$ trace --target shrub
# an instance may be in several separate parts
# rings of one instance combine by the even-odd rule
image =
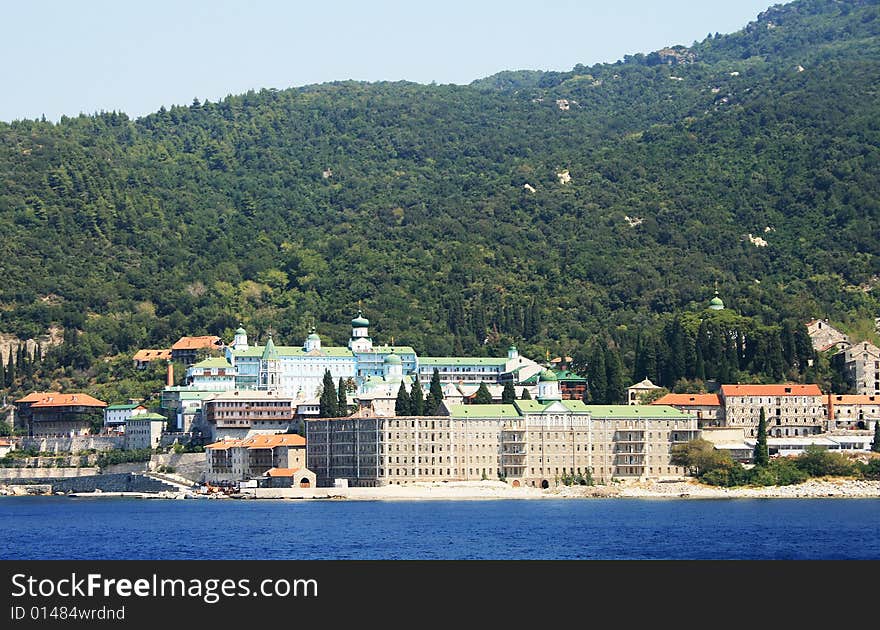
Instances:
[[[811,445],[805,448],[805,452],[794,459],[795,465],[811,477],[832,476],[848,476],[856,473],[856,467],[844,454],[831,452],[825,449]]]

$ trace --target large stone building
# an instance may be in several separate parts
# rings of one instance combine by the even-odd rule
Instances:
[[[880,396],[880,348],[866,341],[851,346],[837,355],[838,359],[838,365],[842,364],[845,377],[856,394]]]
[[[208,439],[223,439],[227,438],[244,439],[259,434],[274,434],[290,430],[294,423],[294,399],[277,391],[236,390],[219,394],[202,402],[204,416]]]
[[[777,437],[789,437],[818,434],[824,432],[827,427],[826,411],[824,397],[816,384],[798,384],[789,383],[766,385],[721,385],[719,398],[724,408],[724,427],[743,427],[746,438],[756,436],[761,409],[764,410],[768,434]]]
[[[144,413],[128,418],[125,425],[125,432],[126,448],[131,450],[138,449],[153,449],[159,446],[164,426],[166,422],[166,418],[160,414],[154,413]]]
[[[83,435],[91,433],[96,425],[103,425],[103,411],[108,404],[83,393],[66,394],[50,392],[34,392],[14,402],[20,418],[26,425],[31,436],[65,435]]]
[[[856,395],[842,395],[828,394],[826,407],[829,430],[841,429],[866,430],[872,429],[880,417],[880,396]]]
[[[670,464],[671,447],[697,436],[697,418],[664,406],[589,406],[574,400],[562,400],[557,381],[548,377],[539,383],[538,401],[517,401],[512,405],[442,405],[439,415],[419,417],[311,419],[306,421],[308,468],[316,472],[319,486],[331,486],[336,479],[346,479],[350,485],[370,486],[428,481],[460,481],[503,478],[513,485],[548,487],[559,484],[563,478],[589,475],[603,483],[615,478],[643,479],[681,476],[685,471]]]
[[[296,434],[276,434],[274,435],[257,435],[243,440],[233,439],[222,440],[206,446],[206,480],[211,483],[240,481],[263,476],[271,470],[297,471],[305,469],[305,438]],[[279,476],[283,473],[277,472]]]
[[[818,352],[825,352],[831,350],[836,351],[846,349],[851,345],[848,336],[830,325],[828,319],[814,319],[806,324],[808,335],[810,337],[813,348]]]

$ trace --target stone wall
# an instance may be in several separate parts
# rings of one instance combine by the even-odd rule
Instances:
[[[47,479],[74,478],[94,476],[99,474],[99,469],[94,467],[70,468],[35,468],[0,468],[0,480],[19,480],[36,478]]]
[[[92,492],[97,489],[103,492],[157,492],[171,490],[172,487],[160,481],[141,475],[128,473],[110,474],[93,475],[85,477],[70,477],[61,479],[46,477],[34,477],[27,479],[16,479],[16,484],[48,484],[52,486],[52,492]]]
[[[113,464],[106,467],[103,471],[104,474],[138,473],[148,472],[148,466],[149,462],[126,462],[128,463]]]
[[[86,450],[106,451],[125,448],[125,436],[75,436],[73,437],[23,437],[18,448],[23,449],[35,449],[41,452],[76,453]]]

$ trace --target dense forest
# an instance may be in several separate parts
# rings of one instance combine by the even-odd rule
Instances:
[[[314,324],[326,343],[345,344],[358,303],[370,319],[373,339],[413,345],[421,355],[501,354],[512,341],[534,359],[569,354],[587,372],[609,348],[626,381],[650,376],[670,388],[679,380],[829,379],[808,368],[801,327],[809,318],[827,317],[847,331],[869,338],[880,309],[880,108],[880,9],[876,0],[799,0],[770,8],[736,34],[709,34],[703,41],[566,72],[503,72],[466,86],[343,82],[232,95],[220,101],[169,107],[135,120],[118,112],[0,123],[0,332],[22,339],[41,337],[52,325],[63,328],[64,342],[36,359],[26,357],[17,374],[2,370],[7,390],[107,382],[139,347],[167,347],[182,334],[217,334],[228,340],[240,321],[257,342],[270,330],[287,344],[298,344]],[[717,285],[727,309],[707,316],[705,309]]]

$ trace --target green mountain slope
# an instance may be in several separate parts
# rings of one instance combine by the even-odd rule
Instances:
[[[58,124],[29,120],[0,125],[0,277],[0,331],[26,337],[42,333],[53,323],[81,331],[82,359],[167,344],[183,333],[229,335],[241,320],[257,338],[271,328],[278,337],[296,344],[314,322],[331,341],[345,343],[348,319],[361,301],[378,340],[406,342],[426,354],[498,352],[512,340],[532,354],[578,349],[601,331],[657,326],[666,314],[704,307],[717,281],[729,308],[768,324],[822,315],[849,322],[878,315],[880,148],[878,2],[799,1],[770,9],[737,34],[712,36],[703,42],[564,73],[505,72],[467,86],[427,86],[408,83],[337,83],[231,96],[221,102],[175,107],[135,120],[115,113],[64,119]]]

